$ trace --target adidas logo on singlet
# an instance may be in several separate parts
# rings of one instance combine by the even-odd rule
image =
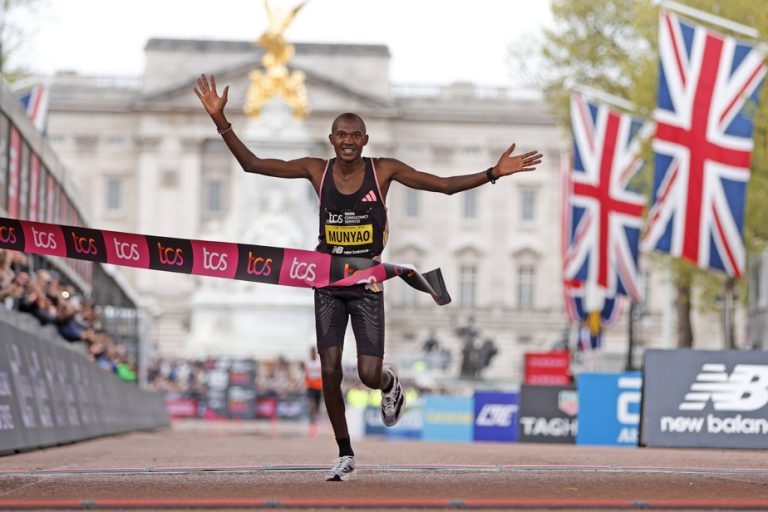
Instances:
[[[364,202],[376,202],[377,198],[373,190],[370,190],[364,197],[362,200]]]

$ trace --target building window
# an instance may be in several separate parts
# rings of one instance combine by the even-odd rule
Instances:
[[[206,213],[213,214],[221,213],[223,210],[223,184],[221,180],[209,180],[206,184],[206,192],[205,203]]]
[[[533,309],[534,302],[535,266],[528,264],[519,265],[518,272],[517,301],[519,309]]]
[[[405,199],[404,203],[405,209],[405,218],[415,218],[419,216],[419,208],[420,210],[419,198],[420,198],[418,190],[407,188],[405,190]]]
[[[118,211],[122,209],[122,179],[115,177],[108,177],[106,185],[106,209],[109,211]]]
[[[477,190],[471,189],[472,190],[467,190],[462,194],[464,203],[463,204],[463,219],[476,219],[477,215]]]
[[[467,265],[460,266],[460,280],[459,305],[467,307],[471,307],[475,306],[476,285],[477,277],[477,270],[475,266]]]
[[[521,220],[529,222],[535,220],[536,210],[536,191],[532,189],[522,189],[520,192],[520,199],[521,211],[520,209]]]

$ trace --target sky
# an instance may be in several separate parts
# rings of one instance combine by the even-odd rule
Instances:
[[[508,55],[510,45],[523,49],[541,37],[541,28],[552,24],[548,0],[309,0],[286,32],[286,38],[293,42],[331,42],[388,44],[391,55],[391,78],[398,84],[445,84],[457,81],[470,81],[480,85],[517,86],[519,77],[511,73]],[[129,2],[114,0],[39,0],[35,14],[11,13],[27,35],[27,41],[18,55],[34,72],[49,75],[61,70],[72,70],[84,74],[107,75],[140,75],[144,65],[143,50],[148,39],[154,37],[227,40],[256,40],[268,23],[263,0],[135,0]],[[273,8],[285,10],[297,4],[300,0],[270,0]]]

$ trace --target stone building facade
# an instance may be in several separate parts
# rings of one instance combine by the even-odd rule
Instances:
[[[560,187],[562,156],[571,143],[538,97],[501,88],[479,88],[466,83],[432,87],[391,84],[388,47],[377,45],[297,44],[292,68],[305,71],[311,112],[301,127],[302,139],[292,145],[279,137],[254,144],[257,154],[268,156],[298,155],[299,150],[320,158],[333,156],[327,137],[332,119],[341,112],[358,112],[366,121],[370,140],[365,155],[395,157],[418,169],[444,176],[481,171],[491,166],[514,141],[518,152],[538,149],[545,157],[537,172],[515,176],[452,197],[410,190],[393,183],[388,199],[391,231],[385,261],[414,264],[423,271],[441,267],[454,302],[440,308],[428,297],[395,280],[386,284],[388,358],[404,361],[415,359],[427,339],[432,338],[453,355],[448,371],[454,375],[460,363],[462,339],[455,331],[473,320],[481,339],[491,338],[500,350],[485,373],[489,378],[519,382],[523,353],[550,349],[575,334],[565,315],[561,282]],[[219,89],[230,85],[227,113],[236,131],[248,140],[249,128],[274,129],[248,119],[242,111],[251,71],[259,66],[260,51],[247,42],[151,39],[146,46],[146,67],[143,76],[133,79],[100,78],[58,73],[52,90],[49,134],[52,144],[80,188],[97,227],[156,235],[280,245],[281,240],[308,249],[315,247],[317,200],[308,183],[245,175],[231,156],[191,89],[200,73],[215,73]],[[272,326],[260,320],[234,328],[229,317],[197,322],[217,308],[199,301],[201,288],[217,294],[221,311],[232,307],[226,299],[230,285],[189,276],[125,269],[126,277],[142,295],[153,319],[151,336],[160,353],[187,356],[218,355],[303,357],[313,340],[310,290],[292,290],[278,300],[282,308]],[[663,271],[646,272],[644,309],[637,333],[642,345],[673,347],[672,291]],[[615,370],[623,366],[627,344],[626,313],[620,323],[607,332],[602,367]],[[265,285],[239,290],[240,300],[250,293],[262,320],[274,312],[276,288]],[[703,331],[717,332],[717,321],[702,315],[695,326]],[[262,225],[269,212],[269,226],[258,233],[245,233],[245,227]],[[719,339],[710,339],[703,346],[718,347]]]

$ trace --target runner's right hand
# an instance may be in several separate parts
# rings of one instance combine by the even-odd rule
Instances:
[[[196,95],[197,95],[209,115],[220,114],[223,110],[228,98],[228,92],[229,86],[225,87],[220,97],[216,89],[215,75],[210,75],[210,86],[206,74],[201,74],[197,81],[197,86],[193,88]]]

